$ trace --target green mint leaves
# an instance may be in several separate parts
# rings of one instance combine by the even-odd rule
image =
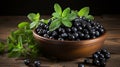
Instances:
[[[78,12],[78,16],[88,18],[86,19],[94,20],[94,17],[91,15],[89,15],[90,8],[89,7],[85,7],[79,10],[81,11]]]
[[[77,14],[73,12],[71,12],[71,9],[69,7],[64,9],[62,12],[62,9],[59,4],[56,3],[54,6],[54,9],[55,11],[52,15],[54,19],[51,23],[49,27],[49,30],[52,31],[53,31],[60,27],[62,24],[67,27],[71,27],[72,26],[72,22],[71,21],[76,18]]]
[[[57,14],[58,12],[58,15],[61,15],[62,13],[62,9],[59,4],[56,3],[54,6],[54,9]]]
[[[30,27],[32,29],[37,27],[39,23],[40,19],[40,14],[39,13],[35,14],[36,13],[29,13],[31,14],[27,14],[29,15],[27,16],[30,21],[31,19],[32,24],[31,22]]]

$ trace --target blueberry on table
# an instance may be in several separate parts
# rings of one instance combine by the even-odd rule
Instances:
[[[79,62],[78,67],[85,67],[85,65],[84,64],[80,64]]]
[[[24,62],[25,65],[29,65],[30,64],[30,60],[29,59],[25,59]]]
[[[99,66],[100,65],[100,61],[96,59],[93,59],[92,63],[95,65]]]
[[[40,61],[34,61],[34,66],[36,67],[40,67]]]

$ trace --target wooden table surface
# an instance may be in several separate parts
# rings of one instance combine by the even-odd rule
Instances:
[[[120,67],[120,15],[104,15],[100,16],[95,16],[96,20],[97,20],[106,28],[108,32],[107,39],[106,39],[104,44],[104,48],[106,48],[110,51],[111,55],[111,57],[108,61],[106,67]],[[21,22],[22,21],[28,21],[28,20],[26,16],[0,16],[0,41],[6,41],[6,39],[10,33],[10,32],[16,28],[17,28],[17,24]],[[84,61],[82,59],[78,59],[74,61],[70,61],[62,62],[52,61],[45,59],[41,59],[41,67],[77,67],[77,62],[80,62]],[[24,65],[23,60],[17,60],[14,58],[9,58],[5,55],[0,55],[0,67],[28,67]],[[96,67],[94,66],[90,64],[91,65],[87,65],[84,67]],[[42,18],[47,18],[50,16],[42,16]]]

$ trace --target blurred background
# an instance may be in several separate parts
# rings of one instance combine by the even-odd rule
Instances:
[[[50,14],[54,11],[53,9],[54,3],[58,3],[63,7],[61,8],[65,8],[69,6],[71,9],[78,10],[83,7],[85,6],[89,6],[91,10],[90,13],[90,14],[94,15],[98,15],[111,14],[120,14],[120,2],[117,2],[120,0],[1,0],[0,3],[0,16],[11,15],[9,16],[13,15],[11,16],[18,15],[26,15],[31,12],[35,12],[35,13],[39,12],[42,15],[52,15]]]

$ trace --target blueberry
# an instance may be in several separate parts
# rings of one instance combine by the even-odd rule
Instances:
[[[89,34],[89,31],[86,29],[83,30],[83,31],[85,34]]]
[[[83,29],[80,25],[77,29],[80,31]]]
[[[42,22],[39,24],[39,27],[43,28],[45,24]]]
[[[69,28],[64,29],[67,31],[65,32],[71,32],[71,29]]]
[[[41,28],[38,32],[37,31],[38,35],[43,35],[44,34],[42,29]]]
[[[44,29],[48,29],[49,28],[48,25],[44,25]]]
[[[92,63],[95,65],[100,65],[100,61],[96,59],[95,60],[93,59]]]
[[[53,33],[51,31],[47,31],[47,34],[50,35]]]
[[[60,27],[58,30],[60,33],[64,33],[65,31],[65,29]]]
[[[52,34],[53,37],[57,36],[59,34],[55,31],[53,31]]]
[[[71,40],[75,40],[75,36],[71,35],[73,34],[68,34],[69,37],[67,37]]]
[[[110,58],[110,54],[106,54],[104,55],[106,59],[109,59]]]
[[[91,31],[90,29],[90,34],[92,35],[96,35],[94,34],[96,33],[94,29],[92,29]]]
[[[95,54],[100,55],[101,53],[102,52],[99,51],[95,52]]]
[[[99,58],[104,58],[104,55],[103,54],[99,54]]]
[[[61,41],[65,40],[62,38],[58,38],[58,40],[63,40]]]
[[[74,38],[78,38],[79,34],[77,33],[73,33],[73,35],[76,37]]]
[[[89,39],[90,37],[90,35],[89,34],[85,34],[84,37],[85,39]]]
[[[84,36],[85,35],[81,32],[78,32],[79,37],[81,40]]]
[[[93,39],[97,37],[93,35],[93,36],[90,37],[93,38]]]
[[[43,37],[48,38],[49,38],[49,35],[48,34],[44,34]]]
[[[95,34],[97,37],[100,36],[100,35],[99,31],[96,31]]]
[[[54,37],[52,36],[48,37],[51,39],[54,39]]]
[[[92,57],[94,59],[98,59],[98,54],[93,54]]]
[[[77,27],[79,27],[81,24],[78,22],[74,22],[74,26]]]
[[[100,63],[100,67],[105,67],[106,66],[106,62],[105,61],[101,61]]]
[[[84,64],[80,64],[79,62],[78,67],[85,67],[85,65]]]
[[[104,29],[102,28],[99,29],[99,30],[101,34],[104,33]]]
[[[105,49],[101,49],[101,53],[103,54],[107,53],[107,50]]]
[[[39,32],[40,30],[40,28],[38,28],[37,27],[36,32]]]
[[[65,38],[69,35],[66,33],[65,33],[61,34],[62,39],[63,38]]]
[[[73,32],[77,32],[77,28],[75,27],[73,27],[71,28]]]
[[[25,65],[29,65],[30,64],[30,60],[29,59],[25,59],[24,62]]]
[[[40,61],[34,61],[34,66],[36,67],[40,67]]]

